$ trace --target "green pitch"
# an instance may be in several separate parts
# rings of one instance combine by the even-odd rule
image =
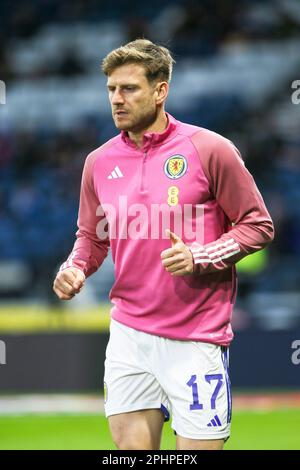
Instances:
[[[108,450],[115,449],[109,434],[107,422],[103,416],[94,414],[86,415],[47,415],[39,416],[27,415],[0,417],[0,449],[97,449]],[[232,435],[224,449],[300,449],[300,434],[299,430],[300,416],[300,409],[266,412],[249,412],[235,411],[232,423]],[[164,427],[162,449],[175,449],[175,437],[170,427],[168,423]]]

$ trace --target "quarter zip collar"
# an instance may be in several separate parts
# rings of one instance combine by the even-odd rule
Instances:
[[[144,134],[143,139],[143,143],[142,147],[138,148],[136,144],[130,138],[127,131],[121,131],[121,137],[124,142],[131,147],[138,149],[144,152],[146,152],[150,147],[155,146],[161,143],[169,138],[174,133],[177,128],[177,122],[175,118],[166,112],[165,113],[168,119],[168,124],[166,128],[162,133],[152,132],[148,132]]]

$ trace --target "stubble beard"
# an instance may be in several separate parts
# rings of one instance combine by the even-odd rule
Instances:
[[[119,124],[117,119],[114,119],[115,126],[120,130],[122,130],[128,132],[140,132],[149,127],[154,123],[157,117],[157,111],[156,109],[152,110],[151,108],[151,110],[135,119],[131,119],[129,115],[129,122],[127,123],[123,123],[119,122]]]

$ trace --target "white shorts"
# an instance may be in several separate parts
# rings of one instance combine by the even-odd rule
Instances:
[[[111,319],[110,332],[110,337],[106,352],[104,384],[105,396],[105,413],[107,417],[112,415],[146,409],[161,409],[168,420],[172,413],[172,427],[179,436],[194,439],[226,439],[230,436],[231,402],[230,383],[228,373],[228,349],[213,344],[191,341],[181,341],[169,339],[135,330]]]

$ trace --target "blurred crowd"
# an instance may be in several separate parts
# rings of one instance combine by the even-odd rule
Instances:
[[[239,0],[172,0],[154,0],[137,5],[135,0],[118,0],[111,4],[104,0],[75,0],[71,1],[51,0],[2,0],[0,22],[0,48],[1,80],[18,78],[18,73],[10,62],[10,46],[17,38],[26,40],[35,36],[47,24],[65,25],[73,22],[94,23],[112,19],[122,20],[126,33],[126,40],[132,40],[142,36],[165,42],[172,50],[175,56],[187,55],[201,57],[212,56],[227,42],[252,42],[271,39],[275,41],[299,36],[300,13],[297,0]],[[65,50],[59,50],[60,60],[56,63],[46,63],[40,68],[30,70],[29,77],[36,78],[54,75],[68,76],[86,73],[84,66],[77,56],[74,48],[66,46]]]

